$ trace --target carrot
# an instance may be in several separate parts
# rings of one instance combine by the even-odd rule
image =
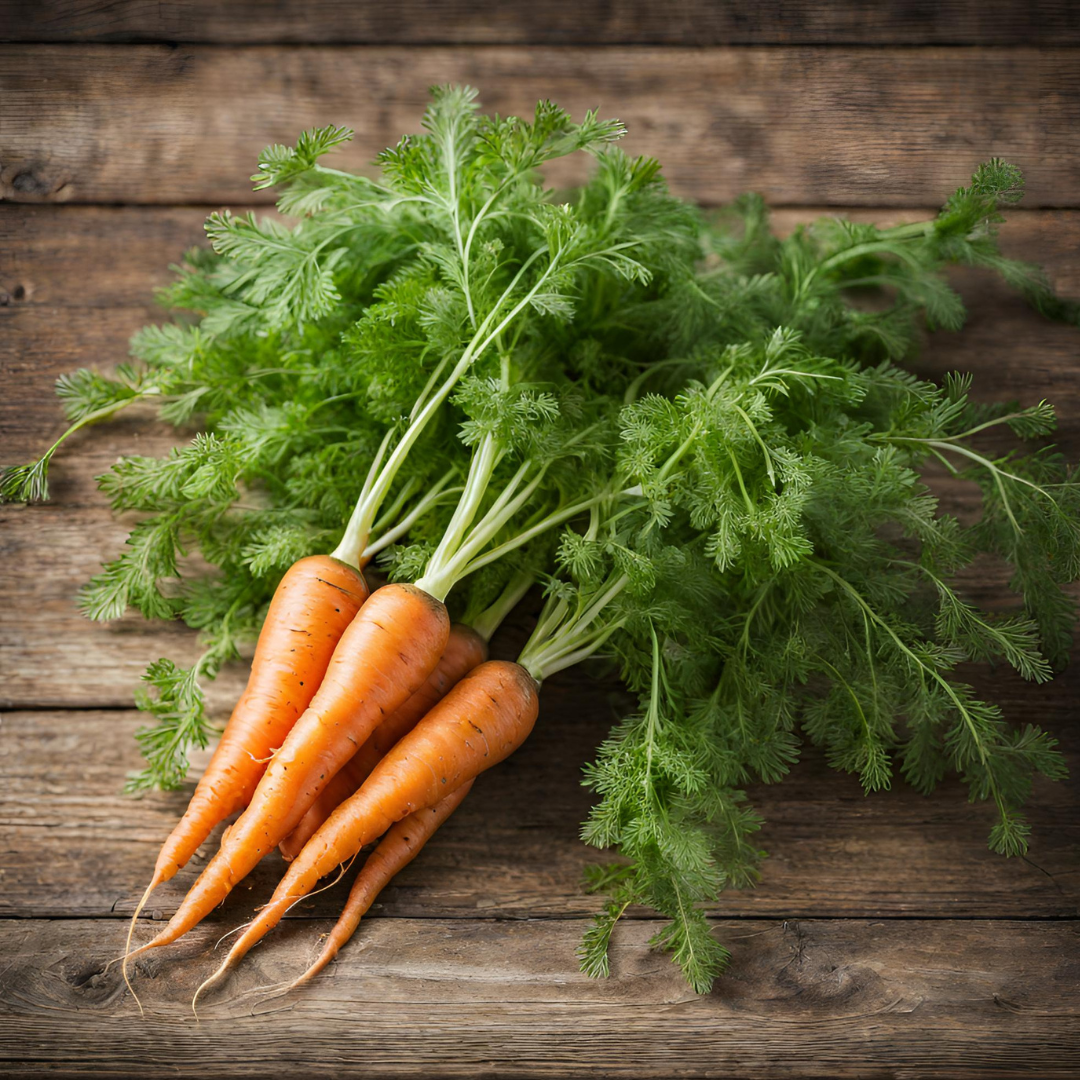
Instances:
[[[293,989],[309,981],[332,960],[351,937],[382,890],[394,876],[412,861],[427,842],[463,801],[474,783],[470,780],[431,807],[416,811],[393,825],[369,857],[355,880],[342,913],[332,930],[319,957],[288,989]]]
[[[450,629],[445,605],[412,585],[391,584],[374,592],[342,635],[316,695],[269,764],[245,811],[223,836],[220,849],[197,880],[173,918],[156,937],[129,955],[174,942],[218,905],[247,873],[295,827],[317,796],[384,718],[402,705],[425,682],[445,649]]]
[[[338,805],[354,793],[389,750],[464,676],[487,658],[487,644],[483,637],[468,625],[453,624],[445,651],[427,681],[399,708],[379,725],[352,759],[341,769],[312,804],[296,827],[280,844],[280,850],[285,860],[290,861],[298,855],[307,841],[320,827]]]
[[[219,979],[281,920],[291,906],[311,892],[318,881],[404,817],[439,803],[446,792],[453,791],[511,754],[531,732],[539,707],[538,684],[524,667],[509,661],[486,661],[457,684],[384,758],[357,792],[337,808],[294,861],[269,902],[238,939],[221,966],[203,987]]]
[[[155,887],[172,878],[187,862],[217,824],[248,803],[265,770],[268,757],[278,748],[316,693],[340,637],[367,598],[369,589],[360,570],[334,557],[322,555],[300,559],[289,568],[276,589],[258,639],[247,685],[232,713],[213,756],[182,817],[161,848],[152,877],[132,917],[131,930]]]
[[[294,563],[277,588],[258,639],[248,682],[225,728],[217,748],[183,816],[162,847],[153,873],[156,884],[171,879],[220,821],[247,804],[265,769],[267,758],[277,749],[318,690],[340,637],[367,598],[368,589],[361,572],[329,556],[313,556]]]

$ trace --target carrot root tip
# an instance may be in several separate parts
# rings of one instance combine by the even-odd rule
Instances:
[[[210,975],[197,989],[193,997],[191,1005],[193,1014],[198,1022],[197,1002],[200,996],[203,992],[222,980],[232,967],[232,959],[230,955],[222,963],[215,972]]]
[[[130,921],[124,952],[122,958],[122,972],[125,984],[139,1008],[141,1018],[145,1016],[145,1012],[129,978],[127,967],[130,958],[142,951],[142,947],[133,953],[131,949],[131,945],[133,934],[138,918],[145,906],[152,892],[163,879],[159,872],[155,871],[153,876],[137,905]],[[107,964],[105,970],[115,962],[114,960]]]

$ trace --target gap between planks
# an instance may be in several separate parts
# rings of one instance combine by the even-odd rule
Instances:
[[[953,923],[1080,924],[1080,916],[1064,915],[1029,916],[1014,914],[966,915],[924,914],[849,914],[826,911],[793,911],[783,915],[768,915],[750,912],[705,912],[705,917],[715,925],[741,922],[779,924],[799,922],[904,923]],[[401,922],[440,922],[490,924],[513,923],[563,923],[583,920],[583,913],[519,915],[449,913],[381,914],[376,912],[363,916],[365,925],[377,920]],[[104,925],[115,924],[127,927],[131,912],[124,914],[84,914],[16,915],[0,914],[0,926],[25,924],[34,921],[55,923],[68,922],[90,922]],[[657,922],[656,914],[649,909],[634,910],[629,907],[620,918],[620,922]],[[283,922],[301,924],[326,923],[327,915],[314,913],[310,915],[288,915]],[[138,927],[156,927],[167,921],[142,915],[137,922]]]
[[[802,760],[781,785],[756,785],[749,797],[765,820],[759,844],[769,852],[758,889],[726,892],[713,912],[718,916],[806,916],[1077,917],[1080,826],[1073,786],[1038,782],[1031,801],[1032,849],[1027,860],[1006,860],[987,851],[990,809],[968,803],[962,786],[951,778],[929,799],[903,786],[865,798],[856,778],[829,771],[820,752],[807,747]],[[157,847],[182,811],[188,792],[158,793],[134,801],[120,793],[122,777],[140,761],[132,735],[140,720],[134,713],[56,713],[11,713],[0,741],[0,818],[7,838],[0,856],[0,915],[22,917],[74,916],[120,918],[132,912]],[[426,849],[380,896],[378,914],[521,918],[592,914],[599,902],[581,891],[583,867],[606,857],[582,844],[577,833],[593,799],[579,783],[579,766],[593,756],[610,723],[609,684],[568,676],[552,681],[535,734],[515,756],[480,778],[475,792]],[[1069,721],[1075,672],[1054,692],[994,679],[1008,716],[1023,702],[1062,738],[1062,749],[1075,769],[1080,733]],[[211,920],[227,929],[272,891],[283,871],[280,859],[265,859]],[[190,865],[157,892],[148,916],[170,916],[218,843],[218,829]],[[292,914],[303,917],[332,915],[358,864],[339,888],[313,897]],[[204,766],[208,750],[193,759],[193,776]]]

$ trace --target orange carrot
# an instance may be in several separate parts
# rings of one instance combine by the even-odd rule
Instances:
[[[422,687],[399,708],[379,725],[356,754],[329,783],[312,804],[296,827],[280,844],[280,850],[285,860],[290,861],[298,855],[309,838],[317,831],[338,805],[353,794],[385,755],[461,678],[487,658],[487,643],[475,630],[463,624],[453,624],[446,648],[438,664]]]
[[[308,970],[290,985],[291,990],[310,980],[328,964],[351,937],[382,890],[396,874],[412,861],[428,841],[465,798],[474,783],[471,779],[435,805],[415,812],[393,825],[366,861],[355,881],[341,915],[329,935],[321,954]]]
[[[447,791],[453,791],[511,754],[529,734],[537,717],[539,701],[537,683],[524,667],[509,661],[486,661],[463,679],[392,749],[355,794],[338,807],[293,862],[269,902],[238,939],[221,967],[203,986],[216,981],[279,922],[292,905],[312,891],[318,881],[404,817],[440,802]]]
[[[258,638],[248,683],[229,719],[216,750],[183,815],[161,848],[152,877],[134,912],[129,929],[128,946],[136,922],[153,890],[179,872],[219,822],[247,804],[264,772],[268,758],[278,748],[317,692],[339,639],[368,596],[369,591],[361,571],[336,558],[323,555],[300,559],[288,570],[277,587]]]
[[[175,941],[218,905],[247,873],[294,828],[320,792],[384,718],[402,705],[426,680],[446,648],[450,623],[444,605],[415,586],[392,584],[375,591],[342,635],[317,693],[270,762],[245,811],[224,835],[219,851],[204,870],[167,926],[153,939],[131,955]]]
[[[319,688],[340,637],[366,599],[369,593],[361,571],[329,556],[314,556],[297,561],[284,576],[274,595],[257,642],[248,683],[225,728],[217,748],[182,817],[162,847],[154,871],[155,884],[171,879],[220,821],[247,804],[265,770],[267,759],[282,743]]]

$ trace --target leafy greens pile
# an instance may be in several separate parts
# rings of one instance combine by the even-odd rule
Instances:
[[[670,920],[654,944],[671,951],[696,990],[706,991],[728,958],[703,914],[721,889],[753,883],[762,856],[744,786],[783,779],[807,740],[824,748],[831,766],[858,775],[866,792],[888,787],[895,772],[926,793],[951,771],[996,812],[989,845],[1007,855],[1025,851],[1029,831],[1021,812],[1034,775],[1065,775],[1053,738],[1032,724],[1017,729],[954,674],[965,660],[1000,660],[1037,682],[1066,660],[1075,611],[1062,587],[1080,577],[1080,490],[1069,467],[1047,449],[987,450],[987,432],[1035,441],[1054,430],[1050,405],[974,404],[967,375],[932,384],[903,370],[924,326],[960,329],[965,309],[941,273],[952,262],[990,268],[1051,317],[1076,319],[1035,267],[1002,257],[995,237],[1001,209],[1021,196],[1020,172],[997,159],[981,167],[932,220],[885,229],[828,218],[776,239],[761,200],[749,195],[713,218],[669,194],[652,159],[630,159],[613,145],[624,129],[590,114],[579,124],[548,101],[528,120],[478,116],[471,89],[438,89],[421,134],[382,153],[380,181],[329,168],[320,159],[351,136],[333,126],[305,133],[294,148],[270,147],[260,160],[256,188],[280,188],[279,211],[297,222],[213,214],[206,226],[212,249],[191,251],[162,302],[188,316],[138,333],[130,362],[109,376],[83,369],[57,387],[73,431],[139,401],[158,403],[161,418],[196,437],[164,458],[126,457],[99,481],[115,509],[141,513],[124,552],[83,590],[86,615],[111,620],[132,606],[151,619],[181,619],[199,632],[206,651],[190,670],[163,659],[150,666],[139,702],[153,720],[138,736],[148,762],[131,789],[179,787],[188,772],[188,751],[211,738],[200,686],[255,636],[279,578],[298,557],[328,549],[354,527],[356,494],[384,485],[369,517],[367,550],[392,580],[462,580],[450,599],[456,617],[476,623],[539,579],[548,598],[537,630],[564,626],[557,650],[541,632],[527,655],[551,672],[599,651],[613,658],[639,709],[616,725],[584,776],[599,798],[582,832],[587,843],[625,857],[590,873],[589,885],[609,898],[580,949],[584,970],[606,974],[609,936],[629,904],[648,904]],[[1007,615],[982,612],[956,592],[957,574],[985,555],[1007,562],[1023,610]],[[982,516],[970,525],[942,511],[921,477],[928,466],[974,482],[982,493]],[[556,198],[536,172],[547,161],[581,149],[596,158],[591,181]],[[38,462],[5,471],[4,499],[44,499],[48,465],[62,438]],[[496,522],[441,555],[460,498]],[[196,550],[210,570],[189,571],[183,557]]]

